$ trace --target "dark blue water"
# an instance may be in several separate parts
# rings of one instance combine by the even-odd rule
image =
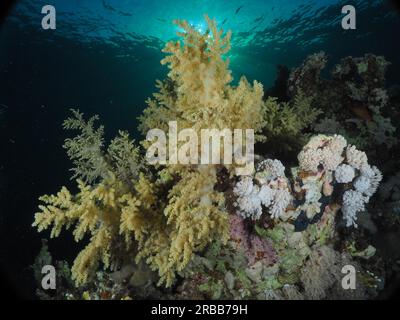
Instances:
[[[145,106],[144,100],[154,92],[155,80],[165,77],[166,69],[158,63],[164,55],[160,51],[166,41],[175,37],[176,27],[170,22],[174,19],[186,19],[200,30],[205,28],[203,13],[217,19],[224,29],[233,30],[232,49],[229,56],[236,81],[243,73],[249,80],[258,79],[267,88],[273,85],[276,75],[277,65],[285,65],[291,68],[301,63],[307,55],[324,49],[329,55],[331,65],[347,55],[360,56],[368,52],[385,56],[392,64],[388,72],[388,82],[398,82],[400,71],[400,17],[388,1],[281,1],[277,0],[227,1],[216,0],[210,1],[184,0],[165,1],[75,0],[41,1],[20,0],[0,27],[0,260],[1,271],[23,297],[34,297],[34,287],[30,265],[40,248],[41,236],[30,227],[37,204],[37,199],[40,195],[53,192],[64,184],[74,190],[73,184],[67,185],[70,164],[61,146],[66,136],[61,127],[71,107],[78,108],[87,115],[99,114],[109,138],[119,129],[125,129],[138,139],[136,119]],[[75,257],[78,247],[67,233],[62,238],[53,240],[49,246],[55,257],[61,259]],[[342,4],[353,4],[357,10],[357,30],[343,31],[340,26]],[[46,4],[53,4],[57,10],[57,30],[43,30],[41,26],[41,7]]]

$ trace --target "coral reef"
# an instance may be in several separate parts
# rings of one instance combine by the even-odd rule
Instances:
[[[345,136],[349,142],[361,148],[369,147],[371,140],[376,145],[383,145],[389,148],[397,144],[396,129],[388,116],[391,112],[388,92],[385,88],[385,71],[390,64],[382,57],[369,54],[359,58],[346,57],[333,67],[330,79],[326,79],[321,76],[321,72],[326,66],[329,57],[323,52],[310,55],[303,64],[291,72],[288,81],[288,95],[294,98],[299,91],[309,97],[314,97],[313,101],[316,107],[323,111],[324,118],[318,120],[314,127],[317,132],[329,134],[340,134]]]
[[[388,133],[382,143],[395,145],[390,136],[393,132],[387,119],[380,115],[386,104],[383,80],[386,63],[383,59],[368,55],[361,60],[345,59],[335,71],[333,80],[323,80],[319,74],[327,61],[323,53],[310,57],[304,65],[292,72],[288,83],[290,102],[279,102],[275,97],[265,97],[262,85],[255,80],[251,85],[243,76],[234,87],[226,56],[230,48],[230,34],[217,29],[215,21],[206,17],[208,29],[203,35],[185,21],[177,21],[181,40],[168,42],[163,50],[167,55],[161,62],[169,67],[167,78],[157,82],[158,91],[149,99],[140,121],[139,129],[145,136],[149,129],[157,128],[168,132],[168,121],[176,121],[179,129],[193,128],[197,133],[206,128],[227,129],[252,128],[259,143],[256,156],[257,161],[253,174],[242,176],[235,175],[235,164],[192,165],[146,163],[143,154],[149,149],[149,141],[143,139],[138,146],[123,130],[107,145],[102,126],[96,127],[97,115],[87,120],[77,109],[64,123],[64,129],[80,131],[78,135],[65,140],[64,147],[73,163],[72,179],[76,179],[78,190],[75,194],[64,187],[55,195],[44,195],[33,225],[40,231],[51,229],[49,237],[58,237],[63,229],[71,228],[76,241],[89,241],[72,264],[70,277],[77,287],[65,290],[65,299],[129,299],[133,298],[218,299],[326,299],[344,296],[351,298],[369,298],[377,296],[382,272],[377,261],[372,278],[369,263],[379,254],[372,245],[361,245],[359,240],[366,228],[365,221],[356,228],[357,215],[366,209],[382,178],[381,171],[369,164],[370,158],[354,141],[361,140],[340,133],[311,135],[305,132],[322,112],[329,117],[335,114],[328,109],[343,107],[327,88],[335,87],[334,93],[342,96],[341,101],[359,101],[372,115],[375,131]],[[345,294],[340,286],[341,268],[349,264],[354,265],[362,282],[356,292]],[[278,144],[287,150],[298,152],[298,163],[285,165],[280,160],[268,158],[262,150]],[[353,86],[354,78],[342,82],[344,75],[356,67],[362,81]],[[387,189],[394,189],[398,182],[388,182]],[[372,101],[366,91],[377,93]],[[393,196],[390,190],[385,190],[385,197]],[[376,72],[377,82],[369,77]],[[327,97],[321,100],[319,94]]]

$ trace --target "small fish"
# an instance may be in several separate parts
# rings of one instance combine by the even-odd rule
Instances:
[[[256,30],[258,26],[257,24],[256,26],[255,26],[248,31],[251,32],[252,32]]]
[[[108,4],[103,0],[102,0],[102,4],[104,8],[112,12],[114,12],[120,15],[125,16],[132,16],[132,14],[130,13],[117,10],[115,8]]]
[[[352,106],[351,105],[350,109],[353,113],[354,114],[359,118],[366,121],[371,121],[372,119],[370,112],[366,106],[360,104],[356,104]]]
[[[244,6],[245,5],[242,5],[238,7],[235,12],[235,14],[236,16],[239,12]]]
[[[168,22],[164,19],[160,18],[155,18],[159,21],[164,23]]]
[[[226,23],[228,19],[226,18],[225,18],[222,23],[221,26],[225,24]]]
[[[119,11],[118,13],[123,16],[131,17],[134,15],[132,14],[127,12]]]
[[[257,18],[252,22],[255,23],[262,21],[264,19],[265,15],[263,13],[263,15]]]
[[[116,11],[112,6],[108,4],[103,0],[102,0],[102,4],[104,8],[110,11],[116,12]]]

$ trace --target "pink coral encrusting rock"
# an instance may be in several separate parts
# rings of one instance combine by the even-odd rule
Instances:
[[[274,264],[277,260],[277,256],[276,252],[273,247],[271,242],[267,239],[262,238],[255,234],[251,234],[249,230],[246,228],[245,219],[240,216],[235,214],[229,216],[230,232],[230,236],[236,248],[243,251],[247,259],[250,266],[260,261],[265,265],[270,265]]]

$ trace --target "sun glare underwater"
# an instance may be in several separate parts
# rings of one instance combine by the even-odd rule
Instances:
[[[400,40],[400,13],[391,1],[235,0],[231,1],[165,0],[67,0],[48,1],[17,0],[0,24],[0,274],[10,293],[26,299],[62,300],[225,299],[261,300],[384,299],[393,298],[400,285]]]

